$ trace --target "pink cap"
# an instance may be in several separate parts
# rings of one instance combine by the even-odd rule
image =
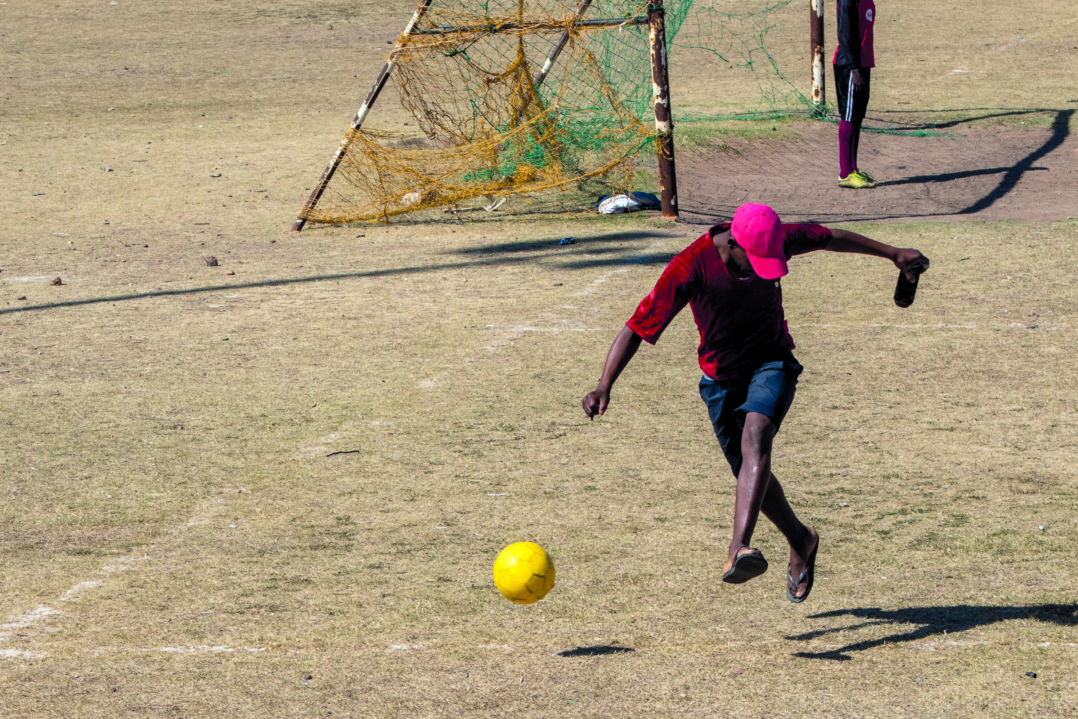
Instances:
[[[777,279],[789,273],[783,245],[784,241],[784,232],[782,224],[776,212],[767,205],[746,202],[735,211],[730,229],[733,239],[745,250],[755,273],[763,279]]]

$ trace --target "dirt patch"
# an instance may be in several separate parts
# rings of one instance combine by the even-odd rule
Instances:
[[[877,189],[851,190],[837,187],[837,128],[833,123],[804,121],[793,126],[796,140],[730,140],[724,148],[677,156],[679,199],[682,222],[705,225],[727,219],[738,205],[748,200],[771,203],[787,221],[851,222],[988,220],[1053,221],[1078,216],[1078,144],[1069,129],[1074,109],[1051,112],[1053,122],[1048,129],[952,126],[895,130],[867,129],[861,139],[861,166],[879,181]]]

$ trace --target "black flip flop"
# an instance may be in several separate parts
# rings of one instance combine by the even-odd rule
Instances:
[[[819,537],[817,537],[816,545],[810,554],[808,559],[806,568],[802,573],[799,578],[795,581],[789,570],[789,565],[787,571],[787,579],[786,594],[789,601],[796,603],[800,603],[807,599],[813,587],[814,581],[814,573],[816,557],[819,546]],[[807,581],[806,591],[802,596],[798,597],[793,593],[801,584]]]
[[[723,574],[722,580],[727,583],[740,584],[763,574],[768,569],[768,564],[762,553],[757,549],[745,547],[735,558],[732,567]]]

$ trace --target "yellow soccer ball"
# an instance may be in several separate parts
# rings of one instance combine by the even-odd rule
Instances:
[[[514,603],[530,604],[540,601],[553,588],[555,581],[555,569],[552,561],[544,549],[536,543],[524,541],[509,545],[500,552],[493,565],[493,576],[495,584],[502,595]]]

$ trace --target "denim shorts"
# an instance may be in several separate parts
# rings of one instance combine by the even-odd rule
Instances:
[[[710,419],[723,452],[735,476],[739,473],[741,462],[741,441],[745,418],[747,412],[757,412],[769,417],[778,430],[792,403],[798,379],[804,368],[792,356],[788,359],[764,363],[752,374],[741,379],[722,381],[703,376],[699,384],[700,395],[707,406]]]

